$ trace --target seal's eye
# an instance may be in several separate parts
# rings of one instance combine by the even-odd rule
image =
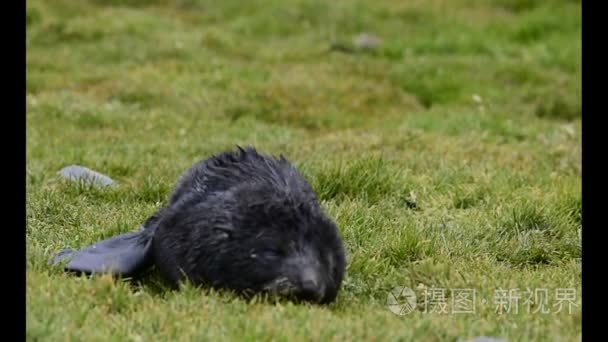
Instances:
[[[282,256],[282,252],[280,250],[276,249],[266,248],[268,249],[261,250],[258,254],[262,257],[266,259],[276,259],[281,257]]]

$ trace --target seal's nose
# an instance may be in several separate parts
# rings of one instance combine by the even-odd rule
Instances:
[[[324,292],[324,286],[321,284],[318,273],[311,269],[307,269],[302,272],[298,286],[298,297],[304,300],[317,302],[323,298]]]

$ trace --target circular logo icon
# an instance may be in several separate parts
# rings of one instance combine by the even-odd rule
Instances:
[[[394,313],[401,316],[408,314],[416,308],[416,296],[414,292],[411,288],[401,286],[393,288],[388,294],[387,299],[387,305],[390,310]]]

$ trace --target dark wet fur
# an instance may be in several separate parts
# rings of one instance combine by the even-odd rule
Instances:
[[[175,286],[186,279],[196,285],[205,285],[233,290],[245,294],[268,293],[295,299],[320,303],[332,302],[339,291],[345,270],[345,257],[343,244],[336,226],[322,210],[310,185],[284,157],[277,158],[261,154],[252,148],[240,148],[236,151],[219,154],[196,164],[182,175],[167,204],[145,222],[142,237],[133,248],[141,248],[146,245],[146,262],[138,262],[146,267],[153,264],[158,268],[162,276]],[[119,269],[115,273],[133,272],[131,259],[127,261],[128,268]],[[118,254],[110,247],[106,256]]]

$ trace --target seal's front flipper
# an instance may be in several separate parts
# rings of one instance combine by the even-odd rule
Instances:
[[[77,251],[69,249],[61,251],[54,257],[53,264],[58,264],[67,261],[64,267],[66,271],[89,274],[106,273],[123,277],[129,277],[151,266],[152,260],[151,248],[153,230],[142,229],[136,232],[132,232],[119,235],[103,240],[85,248]]]

